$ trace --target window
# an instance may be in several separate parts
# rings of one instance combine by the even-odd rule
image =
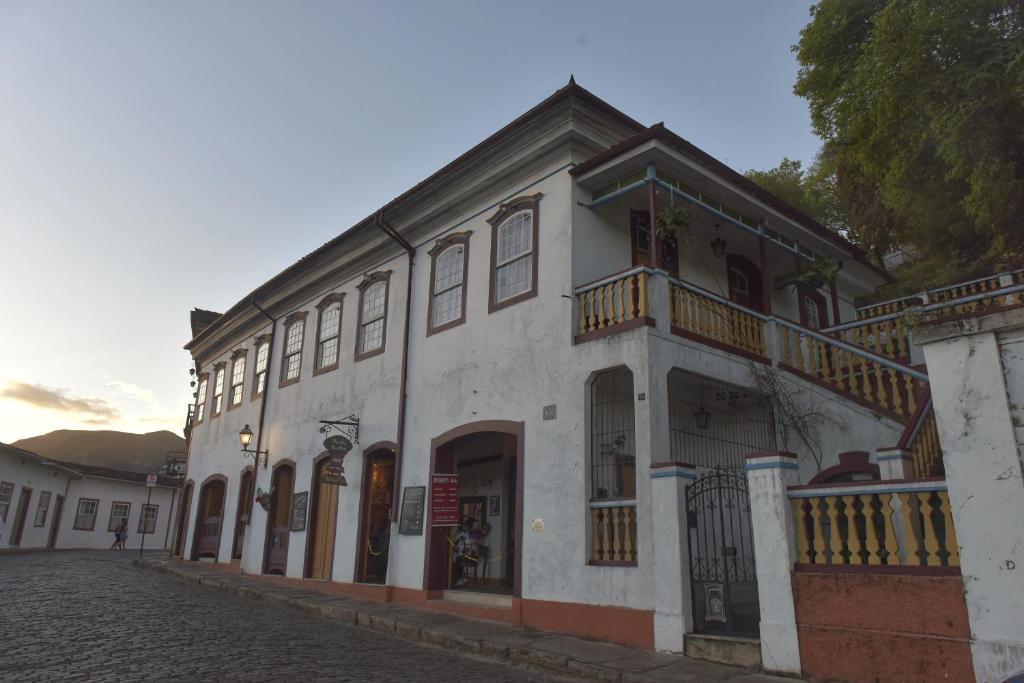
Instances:
[[[98,500],[82,498],[79,501],[73,527],[76,530],[92,531],[95,527],[98,504]]]
[[[386,338],[386,320],[390,271],[380,271],[367,276],[359,286],[360,292],[359,323],[358,328],[355,361],[384,352]]]
[[[13,494],[14,484],[6,482],[0,482],[0,521],[6,521],[8,512]]]
[[[242,400],[246,358],[246,354],[245,350],[237,350],[232,355],[232,370],[230,391],[229,398],[229,410],[241,404]]]
[[[196,397],[195,423],[198,424],[204,419],[205,413],[205,406],[208,381],[208,376],[205,374],[200,375]]]
[[[339,343],[343,295],[334,293],[327,296],[317,305],[318,311],[318,319],[317,342],[314,361],[314,375],[329,371],[338,367],[339,361]]]
[[[215,365],[215,383],[213,397],[213,404],[211,414],[211,418],[219,415],[221,411],[223,400],[224,383],[226,363],[222,362]]]
[[[761,269],[751,261],[743,256],[731,253],[726,255],[727,274],[730,300],[742,306],[756,311],[765,312],[764,292]]]
[[[302,349],[304,338],[304,325],[307,312],[296,312],[287,317],[284,324],[285,334],[285,342],[283,352],[280,386],[285,386],[299,381],[300,377]]]
[[[800,309],[800,321],[803,326],[812,329],[820,329],[828,326],[828,312],[824,297],[818,291],[807,288],[800,288],[798,292],[798,301]]]
[[[501,207],[496,215],[489,220],[492,226],[491,273],[491,287],[489,311],[493,311],[534,296],[537,290],[536,273],[538,261],[538,251],[536,243],[538,232],[539,201],[541,194],[519,198]]]
[[[111,508],[110,517],[108,523],[108,531],[113,532],[119,529],[122,522],[127,520],[129,516],[131,503],[125,502],[114,502]]]
[[[750,291],[750,284],[746,273],[734,266],[729,268],[728,277],[730,300],[743,306],[749,307],[751,302]]]
[[[45,525],[47,515],[51,497],[51,492],[47,491],[41,491],[39,498],[34,522],[34,526],[41,527]]]
[[[253,398],[261,397],[265,390],[267,378],[270,347],[269,340],[269,335],[262,335],[256,338],[257,353],[254,368]]]
[[[429,252],[432,258],[432,269],[428,329],[428,335],[457,325],[465,321],[465,297],[466,287],[465,272],[468,261],[468,248],[470,231],[454,233],[439,240]]]
[[[143,504],[139,522],[137,532],[141,534],[155,534],[158,505]]]

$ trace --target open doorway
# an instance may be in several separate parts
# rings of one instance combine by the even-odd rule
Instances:
[[[289,462],[282,462],[275,466],[272,477],[271,499],[267,522],[267,539],[264,563],[264,574],[286,575],[289,549],[291,507],[294,483],[294,466]]]
[[[205,558],[217,561],[219,550],[223,518],[226,488],[225,479],[219,475],[214,475],[201,486],[197,511],[193,542],[192,559],[197,560]]]
[[[458,474],[459,522],[457,526],[438,526],[430,528],[428,539],[428,561],[426,587],[430,591],[448,590],[520,596],[520,588],[522,527],[518,514],[521,509],[522,483],[522,423],[492,421],[460,428],[434,440],[434,474]]]
[[[357,582],[385,584],[388,564],[394,488],[395,454],[392,450],[382,449],[368,453],[364,459],[359,534],[360,543],[357,554]]]

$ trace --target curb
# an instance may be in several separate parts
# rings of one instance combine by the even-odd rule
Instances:
[[[499,663],[512,664],[563,676],[568,680],[586,679],[616,682],[627,680],[633,683],[654,683],[654,679],[642,674],[622,671],[591,662],[576,660],[568,656],[526,646],[511,646],[498,641],[468,637],[446,631],[442,628],[422,627],[396,618],[362,610],[358,606],[328,605],[316,603],[251,586],[239,586],[208,576],[200,576],[149,560],[132,558],[131,566],[171,576],[192,584],[216,588],[245,598],[287,607],[320,616],[353,626],[381,632],[429,647],[451,650],[460,654]]]

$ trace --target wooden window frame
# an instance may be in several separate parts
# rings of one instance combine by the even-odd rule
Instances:
[[[33,523],[33,527],[44,527],[48,516],[52,495],[52,491],[41,491],[37,500],[37,506]],[[45,493],[47,504],[45,508],[40,507]],[[39,519],[39,514],[42,510],[43,516],[42,520]]]
[[[314,344],[314,363],[313,376],[317,376],[337,369],[340,365],[341,349],[341,332],[342,326],[344,293],[332,293],[325,296],[317,305],[317,326]],[[319,366],[320,356],[321,336],[324,311],[335,303],[339,305],[339,312],[336,330],[334,336],[337,340],[336,356],[332,364]]]
[[[453,233],[438,239],[428,253],[431,257],[430,279],[426,335],[429,336],[463,324],[466,320],[468,280],[470,238],[472,231],[468,231]],[[434,326],[433,322],[436,280],[436,271],[437,259],[450,248],[461,244],[463,248],[462,281],[461,286],[461,309],[459,318]]]
[[[153,504],[141,503],[139,522],[137,526],[136,534],[144,534],[151,535],[156,534],[159,505],[157,504]],[[144,532],[143,527],[146,517],[145,513],[147,508],[151,508],[154,510],[153,521],[153,530]]]
[[[533,195],[519,197],[501,205],[496,213],[487,221],[491,226],[491,239],[489,285],[488,313],[492,313],[537,296],[539,276],[539,202],[543,195],[538,193]],[[505,219],[523,210],[530,210],[532,218],[532,250],[530,255],[532,272],[531,277],[531,288],[500,302],[496,302],[496,283],[498,231]]]
[[[386,346],[388,322],[390,289],[390,282],[391,270],[369,273],[357,287],[360,292],[358,307],[358,315],[355,339],[354,362],[358,362],[365,359],[384,353]],[[364,324],[363,315],[364,295],[370,286],[382,281],[384,285],[384,309],[382,315],[383,322],[380,347],[366,352],[360,352]]]
[[[811,289],[807,287],[797,287],[797,300],[799,312],[800,324],[807,329],[817,330],[829,327],[829,311],[827,306],[825,297],[819,291]],[[812,300],[818,309],[820,327],[811,327],[805,308],[805,300]]]
[[[97,518],[98,518],[99,506],[100,500],[92,498],[80,497],[76,506],[73,524],[73,530],[90,531],[94,531]],[[94,513],[92,517],[92,525],[88,527],[83,527],[79,526],[78,522],[80,515],[81,506],[83,502],[91,502],[95,504]]]
[[[227,411],[240,407],[244,402],[244,392],[245,366],[247,355],[247,349],[236,349],[231,356],[231,372],[229,382],[227,406]],[[239,384],[234,384],[235,373],[237,366],[240,361],[243,365]],[[238,403],[234,401],[236,393],[234,392],[237,386]]]
[[[226,378],[227,361],[220,361],[214,365],[213,372],[213,379],[214,383],[212,399],[215,410],[211,410],[210,418],[212,419],[219,416],[224,410],[224,381]],[[220,394],[217,393],[217,378],[220,373],[222,379],[220,390]],[[219,406],[217,400],[219,398]]]
[[[206,397],[208,393],[209,373],[200,373],[197,375],[196,408],[194,414],[196,418],[193,423],[195,425],[201,424],[206,418],[206,408],[207,404]],[[202,413],[199,409],[200,405],[203,406]]]
[[[108,517],[108,532],[115,532],[118,527],[112,527],[114,518],[113,513],[116,505],[128,505],[127,512],[124,518],[126,520],[130,519],[130,515],[132,503],[129,501],[113,501],[111,504],[110,513]]]
[[[254,341],[254,359],[252,371],[252,385],[251,400],[256,400],[262,397],[266,389],[269,378],[269,369],[272,350],[270,347],[271,334],[263,334],[256,337]],[[262,371],[265,375],[263,385],[263,391],[259,391],[259,375],[261,371],[258,370],[259,358],[260,349],[265,343],[267,347],[267,363],[266,368]]]
[[[766,294],[764,290],[763,274],[760,267],[750,259],[740,254],[730,253],[726,255],[726,279],[728,291],[728,299],[739,306],[764,314],[765,302],[770,293]],[[736,302],[733,297],[733,289],[730,272],[733,268],[744,275],[748,282],[749,290],[748,294],[749,300],[747,304]]]
[[[279,389],[299,382],[301,378],[302,361],[304,353],[304,346],[306,338],[306,327],[305,323],[308,315],[308,311],[298,311],[292,313],[285,319],[283,329],[283,337],[281,361],[281,366],[279,376]],[[302,323],[302,333],[297,354],[299,358],[298,370],[296,376],[287,380],[286,377],[288,353],[288,338],[291,327],[300,322]],[[269,354],[268,356],[268,368],[269,366]]]
[[[10,507],[14,497],[14,492],[17,486],[12,482],[0,481],[0,488],[10,487],[9,488],[8,500],[2,514],[0,514],[0,521],[6,522]]]

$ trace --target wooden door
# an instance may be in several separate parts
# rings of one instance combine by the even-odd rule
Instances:
[[[252,487],[253,472],[247,469],[242,475],[239,486],[238,504],[236,510],[235,534],[232,553],[233,559],[240,559],[242,555],[245,529],[251,521],[251,508],[254,497]]]
[[[51,549],[55,547],[64,503],[64,497],[58,494],[56,501],[54,512],[51,519],[51,527],[49,535],[47,547]]]
[[[193,488],[191,483],[186,486],[179,505],[178,520],[174,548],[173,552],[174,556],[179,557],[183,555],[187,521],[190,512],[191,498]]]
[[[293,491],[294,473],[290,465],[282,465],[275,470],[272,480],[274,491],[268,518],[268,537],[265,573],[282,575],[286,574],[290,531],[291,502]]]
[[[332,575],[339,493],[337,485],[320,482],[324,468],[330,460],[325,457],[317,465],[312,486],[313,496],[309,535],[310,543],[307,577],[319,580],[330,580]]]
[[[29,504],[32,492],[31,488],[22,487],[10,540],[10,545],[15,546],[20,545],[28,511]]]
[[[653,262],[652,247],[654,236],[651,225],[650,213],[648,211],[630,210],[630,217],[631,257],[633,266],[644,266],[651,267]],[[678,243],[676,237],[663,235],[658,242],[658,255],[659,267],[666,271],[671,276],[678,277],[679,273]]]

